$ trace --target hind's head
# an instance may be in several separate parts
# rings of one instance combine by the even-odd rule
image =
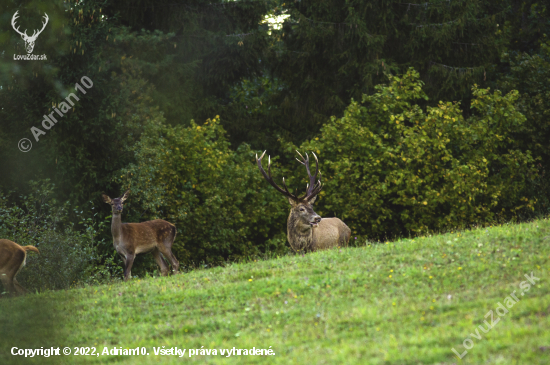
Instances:
[[[115,214],[121,214],[123,210],[123,205],[124,201],[128,198],[130,191],[131,190],[127,190],[121,197],[112,199],[108,196],[106,194],[102,194],[102,195],[104,202],[110,204],[112,208],[112,213]]]

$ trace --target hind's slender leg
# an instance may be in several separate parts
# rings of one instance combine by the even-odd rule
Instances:
[[[13,284],[9,278],[8,278],[7,274],[3,273],[1,274],[0,275],[0,281],[1,281],[5,291],[6,291],[12,295],[16,293],[16,290]]]
[[[127,254],[125,258],[125,259],[124,280],[127,281],[131,278],[131,269],[135,258],[135,254]]]
[[[174,273],[178,273],[179,267],[179,263],[175,256],[173,254],[170,248],[169,248],[164,245],[160,245],[159,249],[164,256],[169,260],[172,266],[172,271],[173,269]]]
[[[153,255],[157,264],[160,268],[162,277],[163,276],[167,276],[169,270],[168,265],[164,258],[162,256],[160,252],[156,247],[152,252]]]
[[[7,291],[12,295],[16,295],[17,291],[13,281],[15,274],[16,273],[11,273],[10,272],[6,273],[0,274],[0,280],[2,283],[6,291]]]

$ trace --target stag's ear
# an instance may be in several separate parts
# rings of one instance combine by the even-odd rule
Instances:
[[[123,202],[129,197],[130,190],[127,190],[124,194],[124,195],[120,198],[122,203]]]
[[[310,204],[314,204],[315,201],[317,197],[317,195],[313,196],[312,198],[308,199],[308,203]]]
[[[297,203],[293,198],[288,197],[288,200],[291,206],[294,207],[298,204]]]
[[[102,194],[103,201],[106,203],[110,204],[112,201],[110,197],[105,194]]]

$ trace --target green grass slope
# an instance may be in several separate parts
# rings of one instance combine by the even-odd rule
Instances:
[[[346,249],[340,249],[197,271],[165,278],[135,279],[129,282],[67,291],[53,292],[0,301],[0,363],[33,363],[150,364],[155,363],[264,364],[550,364],[550,279],[548,275],[550,223],[547,219],[530,223],[495,227]],[[61,356],[27,359],[9,354],[12,346],[59,347],[95,347],[100,354],[104,349],[145,347],[149,355]],[[220,355],[220,349],[253,349],[273,349],[274,356]],[[187,349],[183,357],[154,354],[154,347]],[[195,355],[188,357],[189,349],[216,349],[218,355]],[[451,349],[463,355],[465,339],[469,351],[460,360]],[[539,279],[530,284],[524,275],[532,274]],[[507,299],[513,292],[519,301]],[[500,303],[510,307],[498,310]]]

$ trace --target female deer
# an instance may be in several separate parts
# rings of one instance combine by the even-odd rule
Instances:
[[[173,254],[171,250],[176,234],[176,227],[172,224],[164,220],[155,220],[138,223],[121,223],[121,215],[123,208],[123,203],[128,197],[130,192],[128,189],[122,197],[111,199],[108,195],[102,194],[104,202],[110,204],[112,208],[112,228],[113,244],[117,252],[124,261],[125,266],[124,271],[124,280],[127,281],[131,276],[131,269],[136,255],[140,253],[152,252],[155,259],[161,270],[161,274],[165,277],[168,273],[168,266],[162,255],[171,262],[174,272],[177,273],[179,268],[179,263]]]
[[[21,295],[26,293],[26,290],[16,281],[16,276],[21,269],[25,266],[27,251],[33,251],[39,254],[39,250],[33,246],[22,246],[12,241],[5,239],[0,239],[0,281],[3,285],[5,290],[9,292],[13,295],[19,294]]]

